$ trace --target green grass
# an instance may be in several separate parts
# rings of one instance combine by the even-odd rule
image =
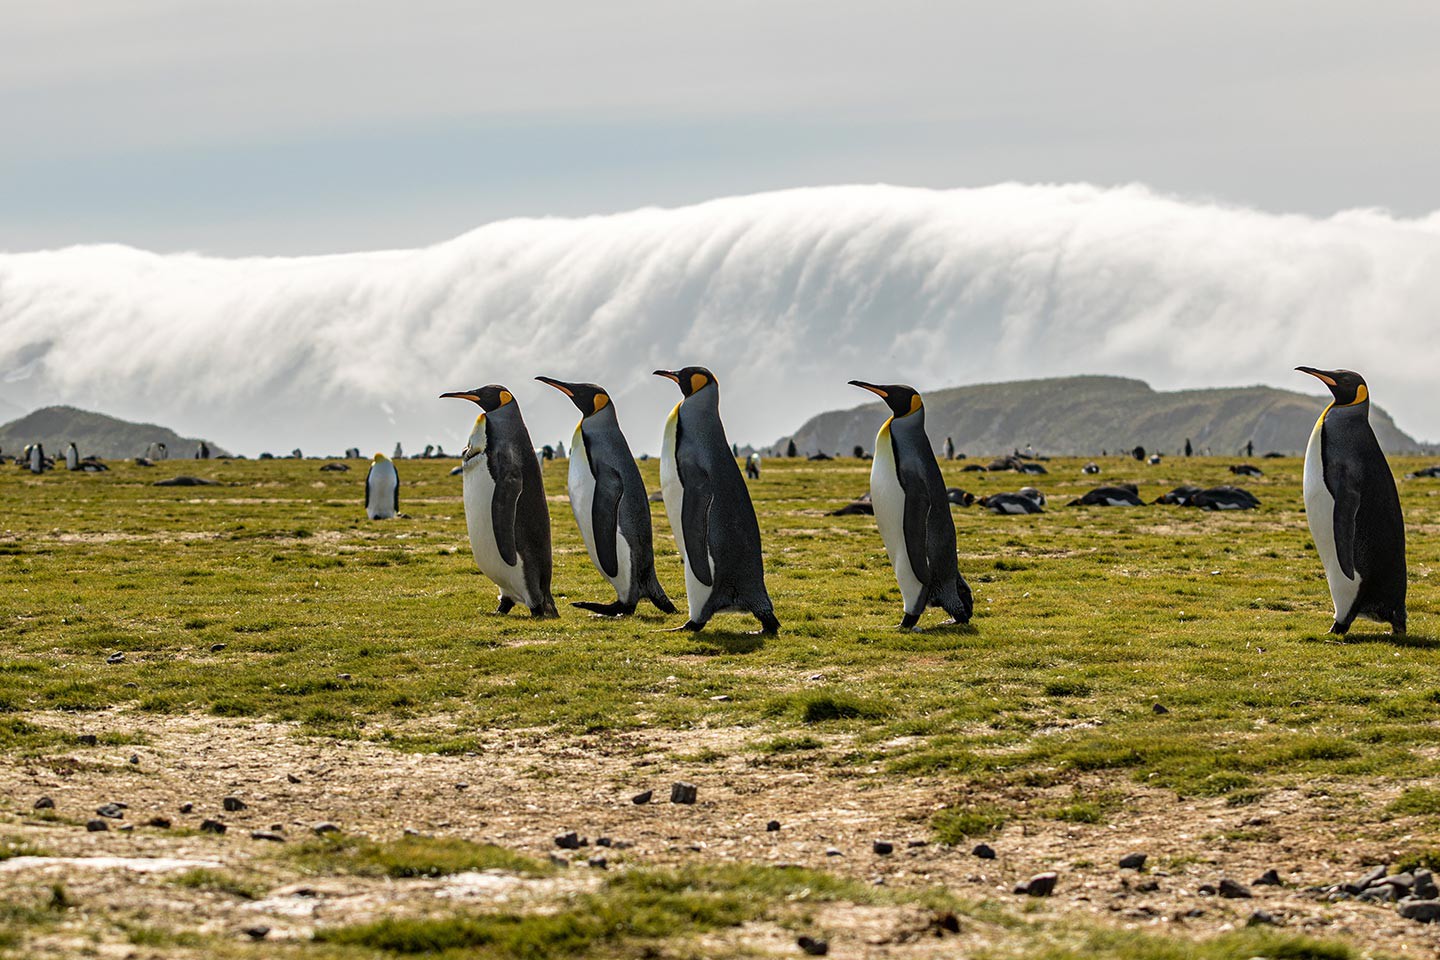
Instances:
[[[932,827],[936,841],[949,845],[954,845],[998,831],[1008,819],[1008,815],[1004,809],[990,804],[966,804],[961,806],[944,808],[936,812],[932,819]]]
[[[495,845],[474,843],[463,839],[410,835],[389,841],[376,841],[339,834],[328,834],[285,851],[285,857],[301,868],[312,873],[345,873],[396,878],[435,877],[470,871],[501,870],[528,876],[541,876],[553,872],[552,866]]]
[[[183,872],[171,878],[170,882],[184,888],[222,893],[248,900],[258,899],[263,893],[263,887],[258,883],[240,877],[231,872],[206,868],[197,868]]]

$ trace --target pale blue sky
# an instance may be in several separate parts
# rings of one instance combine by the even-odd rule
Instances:
[[[37,4],[0,0],[0,250],[19,251],[101,241],[220,254],[281,254],[414,246],[443,240],[490,220],[517,215],[588,214],[800,185],[881,182],[946,187],[1017,181],[1143,182],[1164,191],[1285,211],[1323,214],[1354,206],[1383,206],[1405,216],[1440,209],[1440,121],[1434,101],[1440,86],[1440,8],[1431,3],[827,3],[545,2],[524,4],[134,0]]]

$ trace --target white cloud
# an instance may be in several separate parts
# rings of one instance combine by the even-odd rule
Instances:
[[[1139,188],[1007,185],[950,191],[867,186],[802,189],[586,219],[504,220],[427,249],[323,257],[219,259],[100,246],[0,256],[0,375],[26,370],[8,395],[29,403],[68,402],[206,434],[240,449],[337,451],[353,444],[460,447],[472,414],[437,393],[494,381],[508,383],[520,398],[538,444],[570,435],[574,411],[558,394],[530,381],[535,374],[600,381],[612,391],[636,449],[655,449],[664,412],[677,400],[673,385],[649,376],[656,366],[709,365],[720,378],[731,437],[768,443],[819,410],[856,403],[847,379],[906,380],[925,388],[977,381],[1086,372],[1129,373],[1165,387],[1262,382],[1311,390],[1294,365],[1351,366],[1368,376],[1375,399],[1421,437],[1440,437],[1440,414],[1430,402],[1440,343],[1431,333],[1440,304],[1440,213],[1415,221],[1362,210],[1320,219],[1185,202]]]

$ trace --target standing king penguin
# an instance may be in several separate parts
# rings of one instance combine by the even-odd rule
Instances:
[[[550,520],[540,467],[528,430],[512,393],[503,386],[493,384],[471,390],[445,393],[440,396],[470,400],[482,407],[462,454],[463,494],[469,537],[476,566],[501,589],[497,613],[506,614],[518,601],[537,617],[558,617],[551,591],[552,563]]]
[[[381,453],[377,452],[374,456],[365,481],[365,500],[367,516],[372,520],[395,518],[399,511],[399,481],[397,469],[392,461]]]
[[[684,396],[666,420],[660,468],[662,495],[684,568],[689,618],[682,629],[701,630],[714,614],[727,611],[750,612],[760,620],[763,633],[774,634],[780,628],[765,586],[758,521],[748,491],[719,417],[719,388],[713,373],[702,367],[686,367],[677,371],[657,370],[654,374],[676,381]]]
[[[879,429],[872,463],[871,492],[874,513],[901,590],[905,612],[899,627],[913,630],[927,607],[940,606],[958,623],[969,623],[973,608],[972,592],[958,570],[955,528],[944,481],[925,428],[923,403],[919,394],[907,385],[877,385],[852,379],[851,384],[875,393],[883,399],[893,414]]]
[[[1389,623],[1396,634],[1406,633],[1406,572],[1404,524],[1394,477],[1370,425],[1368,388],[1361,374],[1346,370],[1321,370],[1304,366],[1295,368],[1319,379],[1328,386],[1335,400],[1321,413],[1308,443],[1304,465],[1303,490],[1309,528],[1325,570],[1335,609],[1332,634],[1345,635],[1356,616]]]
[[[607,391],[593,383],[572,383],[541,376],[535,378],[567,395],[582,413],[571,443],[568,473],[568,489],[571,506],[593,564],[610,581],[617,594],[613,603],[576,601],[571,605],[605,616],[632,615],[641,597],[647,599],[663,612],[674,614],[676,609],[665,593],[655,573],[651,517],[647,492]]]
[[[76,444],[72,442],[68,444],[65,457],[67,470],[72,471],[79,471],[81,468],[81,461]]]

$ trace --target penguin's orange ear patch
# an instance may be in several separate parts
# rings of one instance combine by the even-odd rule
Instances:
[[[1357,405],[1368,400],[1368,387],[1363,383],[1357,386],[1355,399],[1348,405]]]
[[[911,400],[910,413],[913,413],[921,409],[923,405],[919,394],[913,394]]]
[[[601,393],[597,393],[594,398],[594,408],[592,412],[597,413],[601,411],[604,407],[608,405],[609,401],[608,395]]]
[[[705,386],[709,381],[703,374],[695,373],[691,375],[691,394],[697,392]]]
[[[511,393],[506,390],[501,390],[499,394],[500,402],[502,406],[511,403],[514,399]]]

